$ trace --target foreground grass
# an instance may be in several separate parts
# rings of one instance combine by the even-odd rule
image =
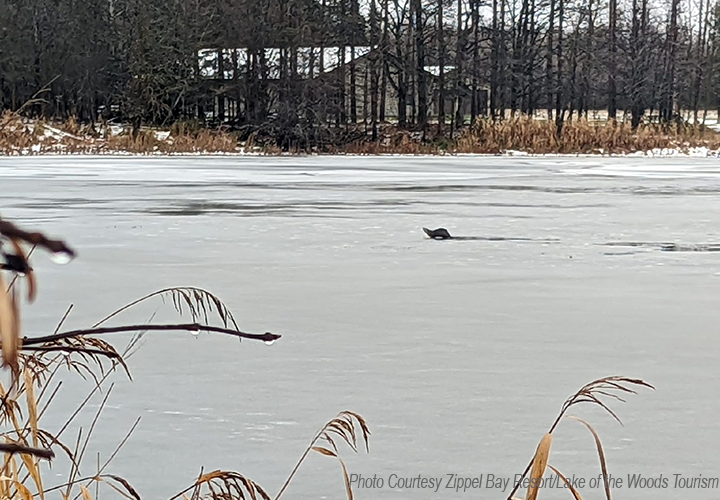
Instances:
[[[273,333],[256,334],[241,332],[232,313],[216,295],[195,287],[172,287],[148,294],[114,311],[87,329],[65,330],[64,325],[72,305],[51,335],[25,336],[21,330],[22,303],[34,301],[37,289],[35,274],[29,260],[35,250],[48,252],[64,261],[72,260],[76,252],[64,241],[50,238],[40,232],[30,232],[0,217],[0,350],[3,366],[9,374],[9,384],[0,383],[0,499],[43,500],[48,497],[78,500],[97,499],[102,486],[104,498],[109,488],[131,500],[142,500],[129,480],[107,471],[141,420],[136,420],[112,454],[95,465],[88,456],[88,444],[112,391],[112,385],[108,386],[109,375],[118,369],[129,373],[126,361],[136,349],[143,335],[159,331],[207,331],[270,344],[281,337]],[[354,499],[350,476],[338,446],[342,442],[355,452],[368,447],[370,432],[365,420],[358,412],[342,411],[315,434],[286,480],[273,497],[260,485],[238,472],[219,470],[201,473],[170,499],[251,500],[279,500],[307,458],[314,453],[339,461],[348,500]],[[522,484],[527,484],[526,500],[536,500],[544,473],[551,471],[564,482],[566,476],[549,462],[554,432],[565,419],[579,420],[593,435],[605,484],[606,500],[612,500],[606,456],[598,434],[589,423],[567,414],[583,402],[601,408],[616,420],[621,421],[607,403],[621,401],[641,387],[653,388],[643,380],[624,377],[606,377],[586,384],[566,400],[523,473],[508,497],[512,499]],[[107,326],[107,322],[114,320],[139,303],[160,299],[172,303],[180,315],[189,316],[190,323]],[[46,428],[47,413],[54,410],[53,403],[64,397],[63,384],[72,380],[58,380],[65,368],[68,373],[90,378],[96,383],[77,409],[60,418],[66,422],[60,430],[50,431]],[[79,429],[76,437],[68,436],[79,414],[90,409],[88,404],[95,397],[102,397],[86,433]],[[119,351],[103,338],[120,331],[134,334],[126,349]],[[70,470],[65,478],[48,467],[47,460],[64,459]],[[576,500],[580,500],[580,493],[568,485]],[[209,319],[214,319],[223,326],[210,326]]]
[[[272,137],[252,137],[242,144],[233,132],[177,124],[169,130],[141,129],[133,133],[127,128],[108,126],[82,126],[73,120],[63,123],[51,123],[24,119],[7,111],[0,119],[0,154],[9,155],[53,154],[237,154],[247,153],[266,154],[297,153],[341,154],[500,154],[516,151],[532,154],[631,154],[658,151],[687,153],[693,150],[720,151],[720,134],[702,124],[642,124],[635,130],[626,122],[577,120],[566,122],[559,134],[554,122],[521,117],[498,121],[483,119],[454,133],[452,138],[438,133],[435,124],[425,133],[404,130],[392,125],[382,126],[377,141],[372,141],[358,129],[361,138],[349,142],[280,150]]]
[[[21,330],[22,302],[32,303],[36,297],[37,284],[30,258],[36,250],[49,252],[59,262],[68,262],[76,256],[75,251],[65,241],[51,238],[40,232],[30,232],[0,217],[0,350],[2,367],[9,373],[9,383],[0,382],[0,499],[43,500],[49,496],[71,500],[98,498],[100,487],[110,489],[131,500],[141,500],[141,496],[127,479],[111,473],[108,469],[141,420],[137,418],[110,456],[94,464],[87,450],[112,391],[110,375],[116,371],[130,372],[126,360],[136,351],[143,336],[160,331],[210,332],[270,344],[280,339],[280,335],[272,333],[256,334],[241,331],[232,313],[218,297],[198,287],[172,287],[148,294],[121,307],[86,329],[66,330],[64,325],[73,308],[69,307],[51,335],[25,336]],[[278,500],[311,452],[334,458],[340,463],[348,490],[351,486],[338,444],[344,443],[356,453],[362,444],[367,451],[370,432],[364,418],[356,412],[342,411],[319,430],[274,499]],[[208,472],[202,471],[197,477],[188,479],[191,484],[169,499],[270,500],[270,495],[258,484],[238,472],[219,470]],[[107,326],[111,322],[142,302],[159,299],[172,304],[179,315],[189,318],[186,323]],[[73,374],[94,381],[85,399],[70,414],[54,415],[54,423],[66,421],[60,430],[49,431],[46,426],[47,414],[53,412],[55,402],[65,397],[62,385],[72,381]],[[120,351],[104,339],[108,335],[124,332],[134,334],[126,348]],[[96,402],[100,398],[89,429],[75,428],[78,415],[91,409],[90,401]],[[59,461],[70,468],[66,478],[49,468],[48,461]],[[64,369],[71,375],[63,378]],[[213,327],[211,320],[222,325]],[[67,435],[74,431],[77,437]]]

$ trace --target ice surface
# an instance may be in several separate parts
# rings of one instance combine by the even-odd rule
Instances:
[[[591,379],[614,374],[642,377],[658,386],[614,407],[626,423],[623,428],[594,409],[578,407],[574,413],[593,422],[603,438],[612,475],[718,475],[720,355],[720,252],[663,250],[662,244],[701,249],[720,243],[720,162],[711,158],[511,158],[462,156],[454,158],[368,157],[262,158],[254,157],[178,158],[44,157],[0,159],[0,214],[65,237],[78,249],[78,256],[69,266],[57,266],[38,253],[39,300],[23,318],[27,334],[50,333],[70,302],[76,304],[67,327],[87,326],[118,306],[148,292],[171,285],[195,285],[211,289],[228,303],[243,330],[284,334],[273,346],[203,334],[148,334],[140,351],[129,360],[134,382],[119,377],[93,448],[107,456],[138,415],[144,420],[112,467],[148,498],[168,498],[193,481],[201,467],[239,470],[275,493],[317,429],[340,410],[352,409],[366,416],[373,432],[369,456],[347,456],[350,471],[366,475],[512,475],[522,471],[566,396]],[[559,428],[550,462],[567,475],[598,476],[599,470],[592,437],[577,422],[566,421]],[[344,494],[339,468],[326,457],[313,456],[286,494],[291,498],[341,498]],[[386,489],[356,491],[356,499],[506,498],[501,491],[401,491]],[[668,490],[617,491],[616,496],[637,499],[715,498],[717,492]],[[144,322],[157,311],[159,321],[175,318],[160,301],[124,316],[125,322]],[[425,238],[421,227],[446,227],[452,235],[489,238],[437,242]],[[59,398],[53,413],[58,428],[70,402]],[[569,498],[566,491],[540,493],[546,498]],[[599,491],[585,491],[583,497],[602,498]]]

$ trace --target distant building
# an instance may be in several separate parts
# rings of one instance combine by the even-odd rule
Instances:
[[[355,109],[358,122],[367,121],[369,117],[370,56],[378,51],[369,46],[351,47],[340,47],[300,47],[295,49],[265,48],[261,53],[262,61],[256,60],[249,56],[248,48],[209,48],[198,51],[198,69],[200,78],[205,81],[205,103],[202,107],[207,118],[219,121],[232,120],[241,115],[246,105],[237,93],[227,91],[233,82],[243,81],[250,70],[251,65],[262,66],[264,81],[274,88],[281,79],[283,68],[287,71],[292,68],[294,78],[306,81],[325,81],[334,85],[340,81],[340,71],[345,67],[345,82],[346,106],[350,106],[350,94],[355,88]],[[454,66],[444,66],[445,86],[445,114],[448,121],[455,116],[458,87],[456,80],[456,70]],[[438,103],[440,67],[436,65],[425,65],[428,94],[428,111],[431,118],[438,115]],[[398,116],[399,98],[392,85],[388,85],[385,97],[385,120],[395,121]],[[470,81],[462,81],[459,86],[462,97],[462,115],[470,115],[472,90]],[[483,85],[477,89],[479,115],[485,114],[488,108],[489,90]],[[406,117],[413,118],[414,87],[411,79],[408,86],[407,107]],[[347,109],[345,114],[349,117],[353,114]]]

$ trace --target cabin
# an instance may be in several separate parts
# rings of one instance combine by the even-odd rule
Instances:
[[[209,48],[198,51],[198,75],[202,83],[201,109],[208,121],[220,123],[230,123],[243,120],[249,114],[254,103],[248,97],[248,89],[254,84],[262,84],[269,99],[275,102],[269,107],[281,105],[281,95],[288,81],[307,89],[315,97],[328,94],[326,101],[337,104],[337,92],[342,91],[341,107],[330,105],[332,120],[345,122],[366,123],[370,120],[371,82],[372,57],[380,57],[378,47],[365,46],[325,47],[308,46],[291,49],[276,47],[266,48],[253,53],[247,48]],[[465,79],[457,84],[455,66],[444,65],[445,89],[445,115],[448,122],[455,117],[458,92],[461,96],[462,115],[470,116],[473,90],[471,80]],[[391,68],[390,75],[379,75],[379,88],[386,81],[385,92],[379,91],[378,102],[385,107],[378,113],[381,120],[394,122],[398,120],[400,101],[396,86],[397,72]],[[428,96],[429,121],[436,121],[439,112],[440,66],[429,64],[424,67]],[[416,93],[413,71],[408,71],[406,115],[410,121],[414,121],[416,110]],[[489,87],[484,83],[475,89],[479,115],[485,115],[489,107]]]

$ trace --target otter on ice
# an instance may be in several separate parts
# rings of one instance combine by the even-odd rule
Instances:
[[[448,231],[444,228],[440,228],[433,230],[423,227],[423,230],[427,236],[433,239],[451,239],[453,238]]]
[[[438,228],[433,230],[423,227],[423,231],[429,238],[437,240],[471,241],[495,241],[518,242],[533,242],[548,243],[557,242],[560,240],[554,239],[539,239],[516,237],[494,237],[490,236],[486,237],[478,236],[452,236],[446,228]]]

